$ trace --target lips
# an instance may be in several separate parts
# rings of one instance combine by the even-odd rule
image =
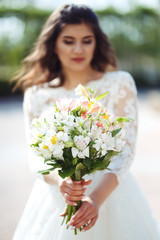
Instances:
[[[83,58],[72,58],[72,61],[79,62],[81,62],[85,59]]]

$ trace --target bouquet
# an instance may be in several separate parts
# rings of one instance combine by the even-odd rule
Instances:
[[[79,84],[75,90],[77,95],[81,96],[78,98],[62,98],[57,100],[55,105],[44,111],[40,117],[32,120],[32,130],[33,140],[30,147],[34,147],[37,153],[44,158],[44,164],[49,167],[41,170],[37,173],[48,174],[58,168],[58,175],[63,178],[69,177],[74,181],[81,181],[84,175],[93,173],[99,170],[109,169],[108,167],[112,157],[120,153],[122,150],[125,143],[124,136],[123,122],[129,122],[131,119],[120,117],[116,118],[110,115],[105,107],[100,104],[99,100],[105,97],[108,93],[108,92],[95,97],[96,91],[88,87],[87,88]],[[66,225],[70,220],[71,218],[79,208],[81,204],[81,201],[77,201],[77,206],[72,206],[68,205],[65,217],[64,216],[63,223],[66,218]],[[77,234],[77,230],[75,228],[75,234]]]

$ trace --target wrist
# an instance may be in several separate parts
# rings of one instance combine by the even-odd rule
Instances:
[[[89,195],[89,197],[92,201],[94,204],[95,206],[96,204],[97,209],[99,209],[101,205],[98,198],[97,199],[97,195],[93,192]]]

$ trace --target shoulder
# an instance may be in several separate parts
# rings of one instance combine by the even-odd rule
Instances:
[[[129,72],[119,70],[119,71],[110,72],[106,72],[104,76],[105,77],[107,77],[115,79],[117,81],[128,82],[126,81],[131,82],[135,83],[134,82],[134,80],[132,76]]]
[[[23,104],[23,108],[27,110],[30,114],[31,113],[36,116],[39,114],[40,110],[44,108],[46,106],[50,99],[50,94],[48,90],[40,85],[34,85],[34,86],[27,88],[27,89],[24,94]]]
[[[118,71],[110,72],[106,73],[104,77],[107,79],[108,78],[111,82],[114,86],[114,84],[120,87],[121,88],[126,88],[130,90],[135,92],[136,94],[137,90],[134,78],[132,76],[129,72],[124,71],[120,71],[120,70]]]
[[[48,98],[49,94],[48,93],[49,86],[48,83],[42,83],[44,84],[40,84],[32,86],[26,89],[25,93],[24,94],[24,100],[28,99],[32,100],[36,100],[38,96],[39,97],[42,97],[44,99]]]

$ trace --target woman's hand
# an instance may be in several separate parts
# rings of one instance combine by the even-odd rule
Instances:
[[[84,198],[83,197],[81,207],[79,209],[76,213],[71,219],[68,223],[67,226],[71,226],[73,228],[79,228],[83,226],[84,226],[82,230],[83,231],[89,230],[92,226],[93,227],[96,222],[97,218],[98,218],[98,214],[99,208],[95,200],[89,196]]]
[[[77,201],[82,200],[82,198],[84,195],[85,190],[86,190],[85,186],[90,184],[92,180],[86,181],[83,178],[82,181],[74,181],[69,178],[65,178],[67,179],[61,179],[59,182],[59,187],[61,192],[65,199],[65,202],[69,205],[73,206],[77,206]],[[65,214],[61,214],[62,217]]]

